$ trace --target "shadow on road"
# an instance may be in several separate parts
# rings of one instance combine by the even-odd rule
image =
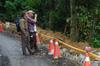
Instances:
[[[1,48],[0,50],[0,66],[10,66],[10,61],[8,57],[3,55],[1,51]]]

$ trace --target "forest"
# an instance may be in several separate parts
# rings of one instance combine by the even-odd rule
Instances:
[[[21,12],[27,10],[32,10],[38,14],[38,26],[44,29],[49,29],[53,31],[58,31],[70,38],[73,41],[78,42],[83,41],[81,42],[88,41],[91,46],[96,48],[100,48],[100,0],[0,0],[0,20],[14,22],[17,17],[20,17]]]

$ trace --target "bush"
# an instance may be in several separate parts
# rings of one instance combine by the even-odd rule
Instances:
[[[91,43],[93,43],[93,47],[96,48],[100,48],[100,37],[95,37],[97,38],[93,38],[93,42]]]
[[[95,29],[93,41],[93,47],[98,48],[100,48],[100,22],[99,19],[96,23],[95,21]]]

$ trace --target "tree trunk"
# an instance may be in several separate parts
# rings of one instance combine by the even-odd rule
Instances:
[[[50,30],[52,28],[51,24],[52,20],[51,11],[49,14],[49,23],[48,21],[49,25]]]
[[[78,39],[78,34],[77,23],[76,18],[75,5],[75,0],[70,0],[70,7],[71,19],[70,28],[71,26],[70,31],[70,37],[73,41],[77,41]]]

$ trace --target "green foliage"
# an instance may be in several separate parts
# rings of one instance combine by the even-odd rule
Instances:
[[[0,20],[4,20],[5,18],[5,14],[1,13],[0,14]]]
[[[93,38],[92,44],[93,42],[93,47],[98,48],[100,48],[100,36],[98,37]]]
[[[14,4],[15,3],[9,2],[11,1],[6,1],[4,6],[8,11],[12,11],[17,9],[16,8]]]
[[[95,30],[94,33],[95,31],[94,36],[92,42],[93,47],[98,48],[100,48],[100,21],[96,21],[98,22],[95,22],[95,27],[94,28]]]
[[[74,28],[71,26],[74,26],[75,31],[76,32],[72,33],[78,36],[78,40],[81,41],[88,41],[92,42],[92,46],[96,47],[100,47],[100,39],[98,39],[98,35],[100,38],[99,34],[100,36],[100,0],[72,0],[72,2],[71,4],[71,0],[6,0],[2,2],[5,5],[0,5],[5,9],[3,13],[0,13],[0,17],[1,19],[5,19],[10,21],[14,21],[16,17],[20,15],[23,10],[30,10],[30,9],[34,11],[38,14],[39,14],[38,17],[38,25],[42,27],[43,28],[47,29],[51,29],[55,31],[67,32],[65,34],[67,33],[68,35],[71,34],[71,28]],[[73,7],[72,11],[73,9],[72,15],[71,14],[71,10],[70,6],[74,6]],[[71,20],[73,20],[73,25],[71,25]],[[66,19],[69,19],[68,23],[67,21],[66,23]],[[71,16],[73,15],[73,19],[71,19]],[[63,30],[66,28],[66,31]]]
[[[82,6],[77,9],[78,11],[77,10],[78,13],[77,14],[78,18],[77,16],[78,23],[77,27],[79,28],[79,33],[81,41],[82,39],[85,40],[89,39],[89,35],[92,31],[92,19],[93,21],[91,13],[87,10],[88,9]]]
[[[35,9],[37,9],[39,6],[42,0],[26,0],[27,5]]]
[[[5,5],[4,6],[6,10],[6,15],[7,19],[11,20],[14,19],[15,14],[14,16],[14,14],[16,10],[16,7],[14,3],[10,1],[5,1]]]

